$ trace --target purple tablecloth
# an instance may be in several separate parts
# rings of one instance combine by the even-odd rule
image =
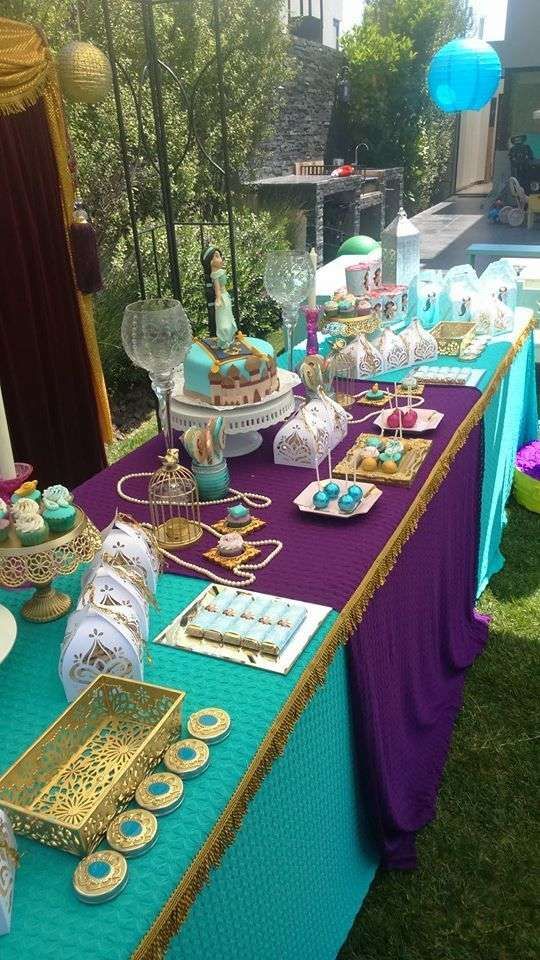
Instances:
[[[291,501],[315,477],[310,470],[274,465],[272,450],[273,429],[266,431],[264,444],[254,455],[228,461],[233,488],[266,494],[272,498],[271,508],[253,512],[269,522],[266,528],[251,535],[250,539],[273,537],[284,541],[284,548],[268,567],[257,573],[256,589],[342,609],[371,569],[392,537],[403,540],[401,556],[369,603],[360,626],[353,630],[349,644],[353,700],[358,737],[360,781],[366,791],[385,865],[404,868],[415,866],[415,835],[434,815],[437,791],[461,697],[466,670],[487,641],[487,623],[474,612],[475,583],[481,480],[481,426],[474,427],[410,539],[401,522],[443,451],[478,398],[478,391],[466,388],[428,387],[425,391],[425,404],[446,414],[433,436],[433,445],[411,488],[383,486],[383,495],[367,516],[345,520],[301,514]],[[148,508],[125,503],[116,493],[116,480],[128,473],[155,469],[164,444],[158,437],[77,489],[76,500],[102,529],[119,509],[148,520]],[[206,533],[200,542],[180,555],[189,561],[208,566],[201,553],[216,542]],[[333,452],[335,464],[366,425],[351,427],[348,438]],[[145,498],[147,479],[140,478],[125,485],[125,491],[136,497]],[[226,507],[202,507],[203,519],[209,524],[225,515]],[[354,415],[366,414],[370,408],[357,406]],[[190,573],[175,566],[170,572]]]

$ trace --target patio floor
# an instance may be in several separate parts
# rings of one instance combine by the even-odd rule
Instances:
[[[540,229],[536,227],[529,230],[526,226],[514,228],[505,225],[488,222],[486,215],[487,205],[486,198],[470,196],[455,196],[424,211],[413,218],[414,223],[421,233],[421,250],[422,264],[425,268],[446,269],[459,264],[467,262],[466,248],[472,243],[491,243],[540,244]],[[477,265],[482,272],[489,259],[477,257]]]

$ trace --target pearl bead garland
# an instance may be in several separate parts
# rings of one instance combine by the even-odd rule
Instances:
[[[179,558],[174,554],[158,545],[161,554],[171,562],[197,573],[208,579],[223,585],[235,587],[242,586],[248,586],[254,583],[256,578],[255,573],[251,572],[265,568],[279,553],[283,548],[283,542],[274,538],[249,542],[255,547],[272,546],[272,550],[264,560],[258,563],[239,563],[233,568],[233,572],[241,579],[233,581],[219,575],[198,565]],[[240,500],[252,507],[260,509],[269,507],[272,502],[270,498],[261,494],[244,492],[230,488],[231,496],[222,499],[210,501],[202,501],[199,506],[225,504]],[[141,472],[124,475],[117,483],[117,494],[123,499],[129,502],[148,507],[148,500],[133,497],[123,491],[123,483],[132,479],[152,477],[152,472]],[[221,535],[211,526],[201,521],[201,527],[218,539]],[[151,525],[143,522],[141,526],[151,529]]]

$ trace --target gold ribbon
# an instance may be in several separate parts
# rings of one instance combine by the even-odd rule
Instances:
[[[16,849],[13,847],[6,841],[0,838],[0,853],[4,852],[9,860],[11,860],[12,864],[17,869],[20,864],[20,857]]]
[[[43,96],[51,140],[54,150],[61,192],[67,248],[72,258],[68,232],[73,216],[75,193],[74,183],[69,164],[70,148],[63,110],[56,67],[52,54],[44,37],[37,27],[0,17],[0,113],[5,115],[22,111],[33,105]],[[92,301],[90,296],[81,294],[76,285],[73,266],[71,262],[74,287],[76,292],[98,414],[101,435],[104,443],[109,443],[114,439],[108,398],[95,331]]]
[[[414,532],[429,503],[440,487],[454,459],[481,418],[514,359],[525,343],[535,326],[535,320],[532,316],[495,371],[487,388],[458,427],[404,517],[344,608],[266,734],[249,767],[218,821],[158,916],[132,955],[131,960],[164,960],[170,941],[178,932],[196,898],[208,879],[210,870],[218,866],[227,848],[233,841],[241,825],[249,803],[259,788],[274,762],[283,752],[291,732],[314,693],[325,681],[327,672],[340,645],[346,644],[361,620],[369,602],[377,589],[383,585],[408,539]]]

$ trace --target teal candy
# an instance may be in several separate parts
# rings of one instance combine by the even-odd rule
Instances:
[[[356,484],[351,484],[348,488],[347,492],[349,496],[351,496],[355,501],[359,502],[363,496],[363,492],[361,487]]]
[[[230,479],[227,462],[228,461],[224,460],[219,464],[199,464],[195,461],[192,462],[192,469],[197,485],[200,500],[207,501],[222,499],[227,495],[230,483]]]
[[[329,501],[329,497],[325,491],[317,491],[313,496],[313,504],[316,509],[325,509],[328,505]]]
[[[355,510],[359,501],[352,496],[350,494],[346,493],[339,498],[338,502],[338,506],[341,512],[349,514]]]
[[[17,874],[12,932],[2,939],[2,960],[20,960],[25,957],[53,960],[60,954],[70,956],[76,942],[79,960],[127,960],[146,933],[222,813],[274,719],[283,706],[337,614],[332,612],[288,675],[281,676],[156,645],[151,646],[152,661],[145,667],[145,680],[188,691],[183,706],[184,727],[190,713],[216,704],[232,715],[231,736],[212,748],[212,762],[202,776],[189,780],[181,810],[161,819],[158,841],[141,860],[130,861],[130,880],[121,898],[103,904],[94,912],[71,894],[74,857],[23,837],[17,838],[24,866]],[[294,729],[290,742],[294,749],[279,758],[260,788],[268,797],[254,820],[248,809],[246,844],[260,859],[259,879],[244,895],[259,900],[259,909],[241,910],[246,923],[240,924],[230,905],[238,901],[238,877],[232,860],[211,874],[219,879],[217,896],[223,907],[205,915],[206,934],[189,937],[191,960],[206,960],[208,939],[218,938],[224,951],[213,951],[222,960],[229,955],[228,937],[248,937],[254,922],[259,932],[273,915],[278,956],[294,957],[281,948],[283,935],[308,937],[316,906],[310,902],[314,883],[328,884],[332,911],[323,910],[312,929],[321,931],[321,951],[331,944],[325,956],[334,958],[374,874],[377,860],[368,843],[368,828],[358,837],[354,755],[349,728],[345,658],[340,649],[327,683],[308,706],[299,723],[310,713],[303,734]],[[6,769],[67,706],[57,671],[59,645],[66,620],[40,625],[27,622],[17,616],[19,634],[12,652],[0,666],[0,770]],[[151,610],[151,637],[173,619],[206,585],[200,580],[162,574],[158,587],[158,610]],[[1,591],[1,601],[17,614],[32,590]],[[76,600],[80,590],[80,574],[56,579],[55,585]],[[267,893],[277,885],[281,889],[280,900],[289,900],[282,919]],[[323,766],[326,781],[313,790],[313,769]],[[289,876],[299,881],[298,901],[290,894]],[[269,960],[273,934],[263,947]],[[279,850],[278,837],[291,846]],[[35,659],[36,649],[40,650],[39,671]],[[253,876],[254,863],[245,875]],[[249,957],[249,949],[236,955]],[[246,832],[243,824],[237,840]]]
[[[330,481],[322,488],[330,500],[338,499],[340,492],[340,488],[338,484],[332,481]]]

